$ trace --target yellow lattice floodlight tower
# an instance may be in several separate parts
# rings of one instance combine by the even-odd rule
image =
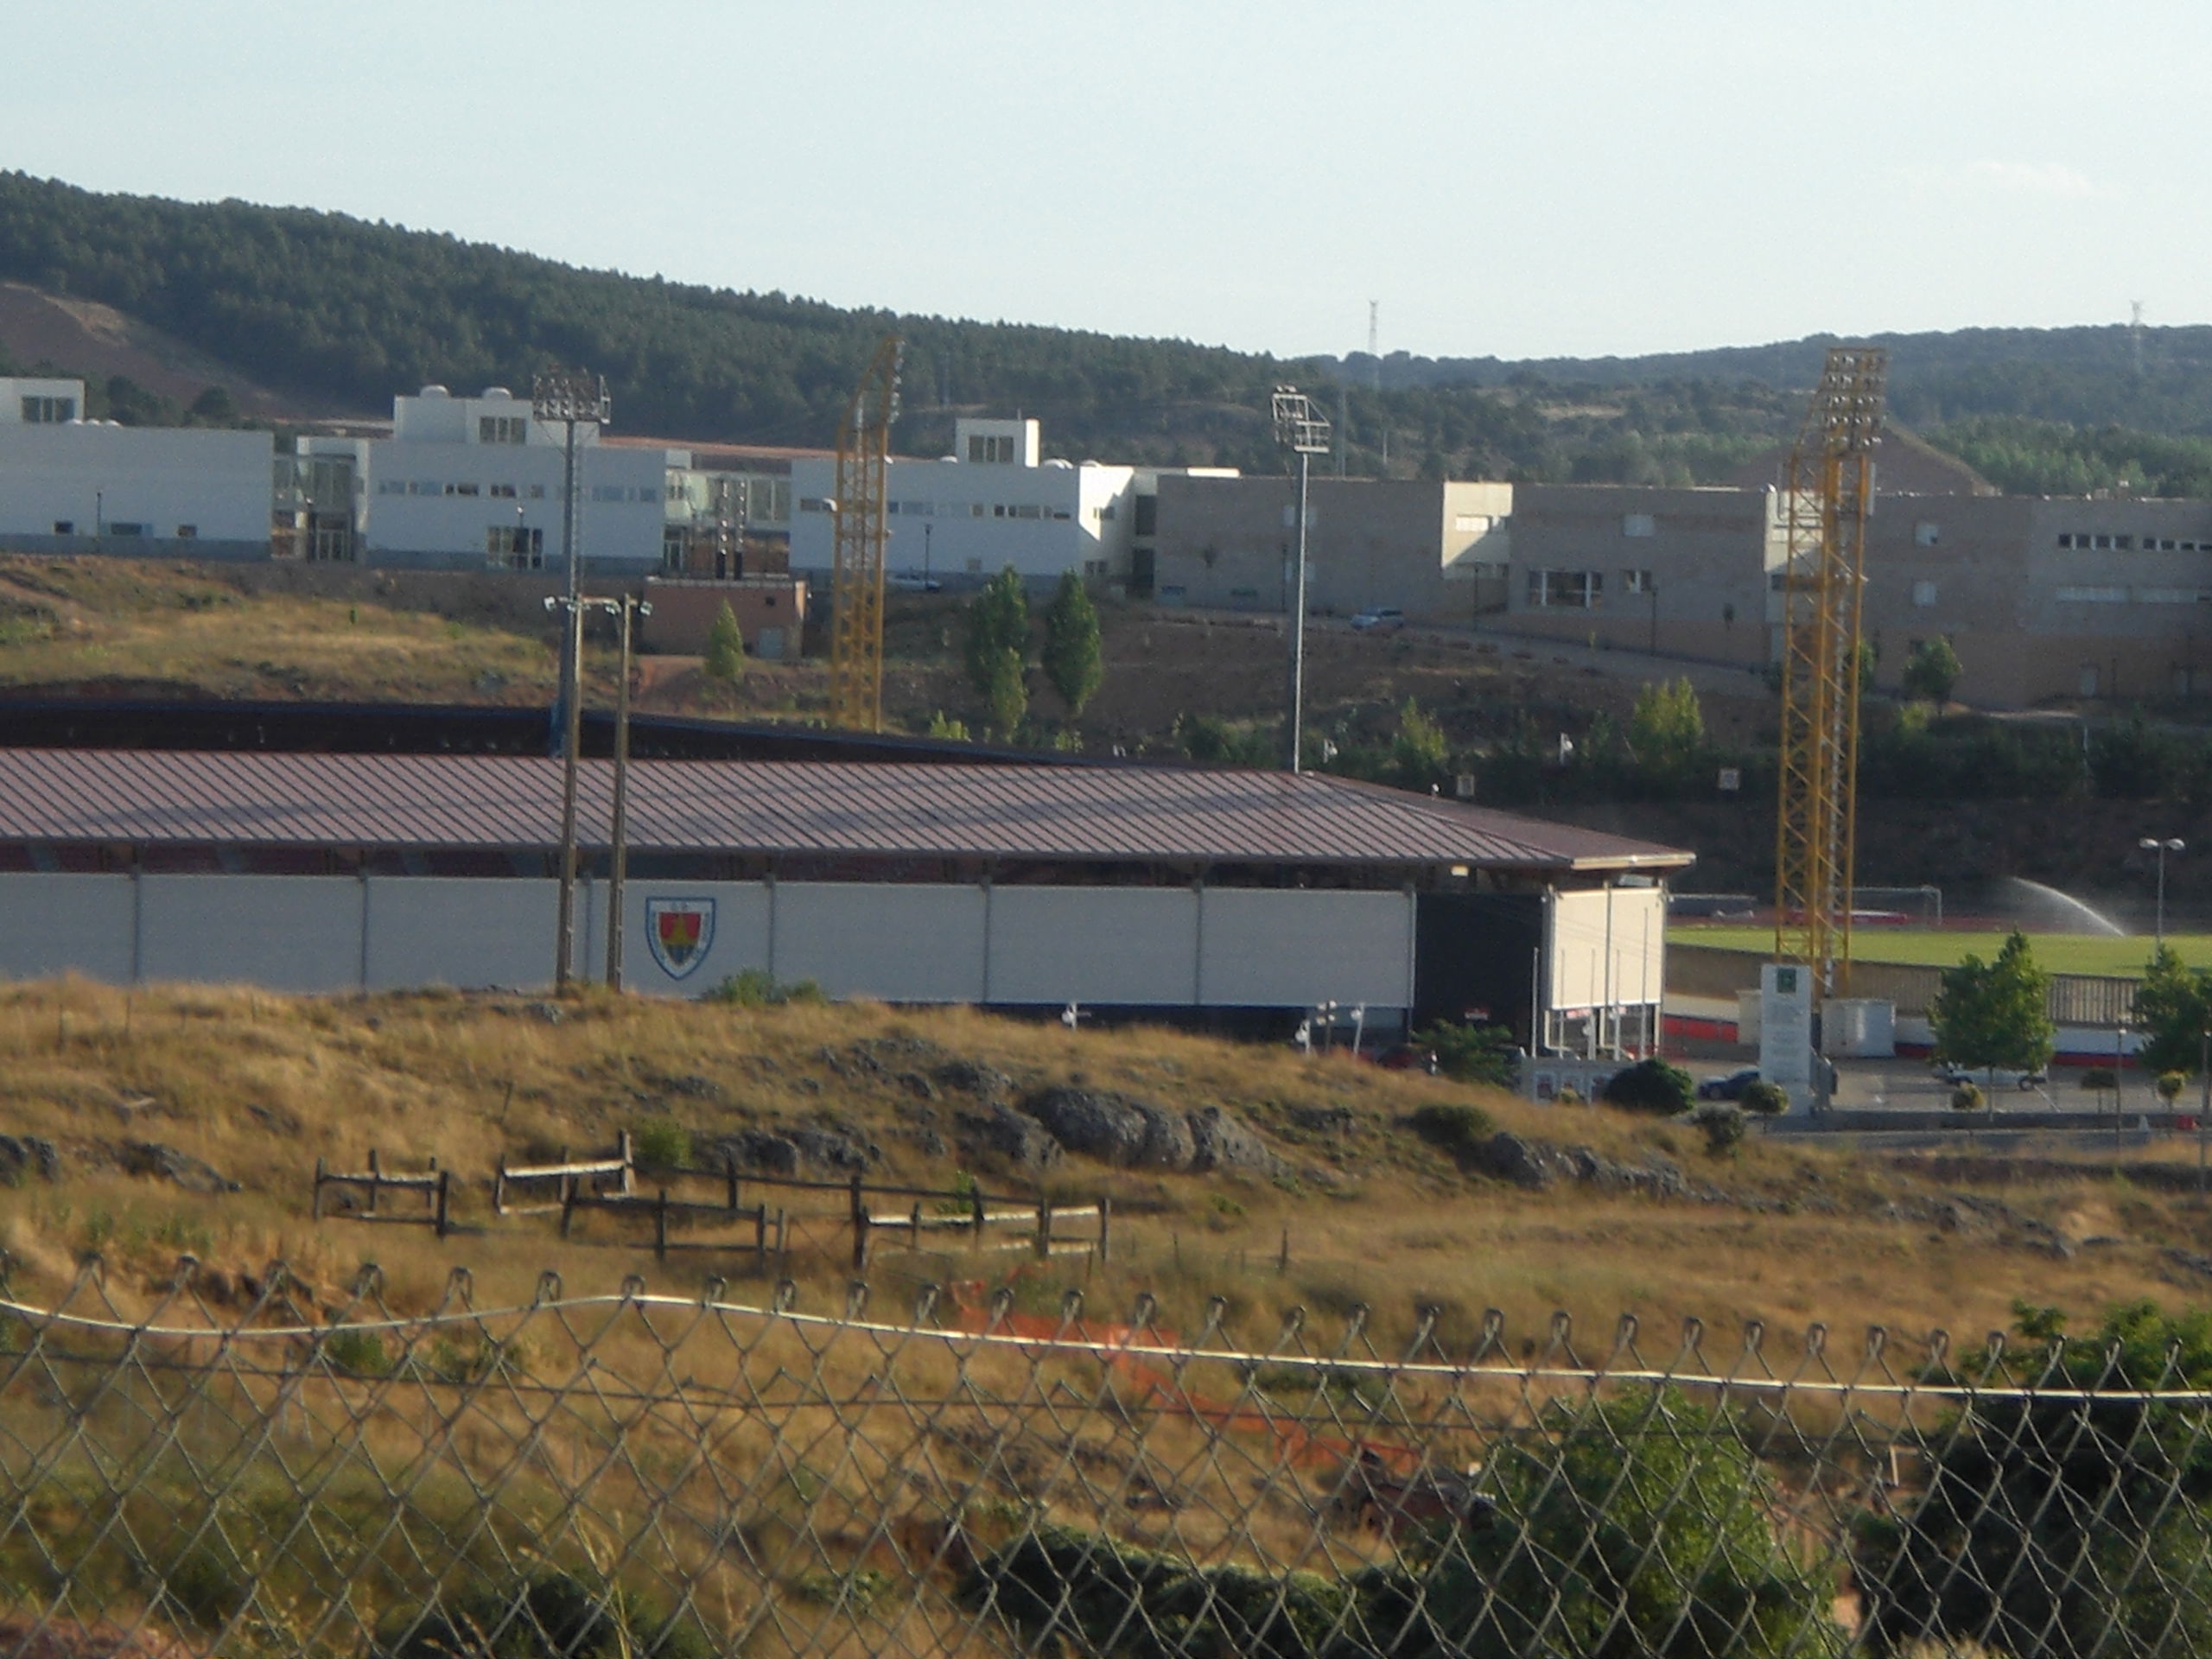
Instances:
[[[1824,995],[1843,995],[1848,989],[1855,845],[1855,807],[1864,547],[1884,397],[1887,353],[1877,347],[1833,347],[1789,463],[1782,509],[1786,538],[1777,867],[1777,960],[1804,963]]]
[[[834,503],[830,724],[837,728],[880,731],[887,511],[886,492],[890,431],[897,415],[902,340],[887,336],[880,344],[849,403],[839,430]]]

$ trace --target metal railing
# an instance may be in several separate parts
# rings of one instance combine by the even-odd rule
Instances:
[[[786,1285],[766,1307],[645,1294],[571,1296],[549,1274],[526,1305],[479,1307],[462,1274],[429,1312],[392,1308],[373,1269],[335,1299],[272,1267],[251,1297],[184,1262],[159,1306],[126,1313],[91,1266],[54,1307],[0,1300],[0,1649],[6,1659],[180,1659],[183,1654],[575,1656],[1042,1655],[1349,1659],[1376,1656],[2183,1655],[2212,1650],[2212,1395],[2173,1387],[2182,1360],[1998,1341],[1961,1353],[1943,1341],[1681,1330],[1656,1341],[1627,1318],[1588,1346],[1565,1315],[1522,1340],[1494,1313],[1453,1334],[1425,1313],[1408,1341],[1384,1351],[1358,1311],[1325,1341],[1296,1313],[1265,1344],[1232,1341],[1218,1300],[1181,1332],[1148,1300],[1102,1324],[1072,1294],[1056,1309],[951,1306],[933,1290],[887,1319],[856,1284],[841,1308],[803,1310]]]

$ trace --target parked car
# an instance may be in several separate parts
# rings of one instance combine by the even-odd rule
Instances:
[[[1353,631],[1364,632],[1373,631],[1393,632],[1403,629],[1408,624],[1402,609],[1395,607],[1370,607],[1361,611],[1351,618],[1349,626]]]
[[[1940,1082],[1949,1087],[1969,1082],[1981,1086],[2015,1087],[2023,1092],[2049,1086],[2048,1072],[2041,1069],[2025,1071],[2000,1067],[1993,1071],[1986,1068],[1972,1068],[1950,1062],[1937,1062],[1932,1067]]]
[[[1740,1069],[1729,1074],[1701,1080],[1697,1085],[1696,1095],[1699,1099],[1707,1101],[1740,1100],[1749,1085],[1759,1080],[1761,1073],[1757,1066]]]
[[[942,589],[942,582],[932,575],[912,570],[890,573],[887,578],[887,585],[894,591],[911,593],[937,593]]]

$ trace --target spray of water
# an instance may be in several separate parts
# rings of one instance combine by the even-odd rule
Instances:
[[[2012,902],[2009,908],[2016,919],[2033,931],[2081,933],[2110,937],[2126,937],[2127,930],[2101,912],[2075,897],[2046,885],[2024,878],[2004,877],[2000,887]]]

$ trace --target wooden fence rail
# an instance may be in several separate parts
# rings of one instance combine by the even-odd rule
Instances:
[[[366,1172],[333,1172],[319,1156],[315,1170],[310,1215],[318,1221],[324,1217],[326,1188],[365,1189],[367,1195],[365,1207],[349,1215],[353,1220],[430,1225],[441,1239],[448,1236],[451,1225],[451,1171],[439,1169],[434,1157],[425,1171],[412,1173],[388,1172],[383,1168],[379,1149],[370,1149]],[[423,1214],[391,1214],[382,1211],[380,1199],[385,1191],[419,1192],[425,1195],[426,1207]]]
[[[714,1166],[640,1164],[630,1133],[624,1131],[611,1151],[575,1156],[564,1147],[554,1163],[512,1164],[502,1153],[491,1183],[492,1208],[498,1217],[556,1214],[566,1238],[579,1211],[653,1218],[655,1254],[663,1260],[676,1250],[749,1250],[764,1269],[770,1255],[786,1258],[792,1223],[832,1221],[849,1229],[851,1267],[863,1269],[879,1233],[918,1251],[925,1235],[954,1236],[969,1250],[1022,1250],[1041,1258],[1079,1253],[1106,1262],[1112,1246],[1112,1206],[1108,1197],[1082,1205],[1057,1205],[1048,1198],[868,1182],[861,1174],[835,1180],[740,1171],[734,1156]],[[429,1220],[444,1237],[450,1227],[450,1173],[398,1174],[386,1173],[372,1150],[365,1174],[333,1173],[316,1160],[315,1216],[322,1217],[326,1185],[359,1185],[369,1189],[365,1219]],[[838,1211],[797,1214],[758,1195],[747,1204],[747,1186],[783,1192],[841,1193],[847,1203]],[[429,1191],[432,1212],[423,1217],[380,1216],[377,1200],[384,1189]],[[671,1223],[752,1226],[752,1243],[671,1237]],[[671,1197],[672,1185],[710,1180],[721,1190],[714,1201]],[[910,1201],[900,1210],[879,1207],[896,1198]],[[640,1181],[655,1185],[652,1193],[639,1192]]]

